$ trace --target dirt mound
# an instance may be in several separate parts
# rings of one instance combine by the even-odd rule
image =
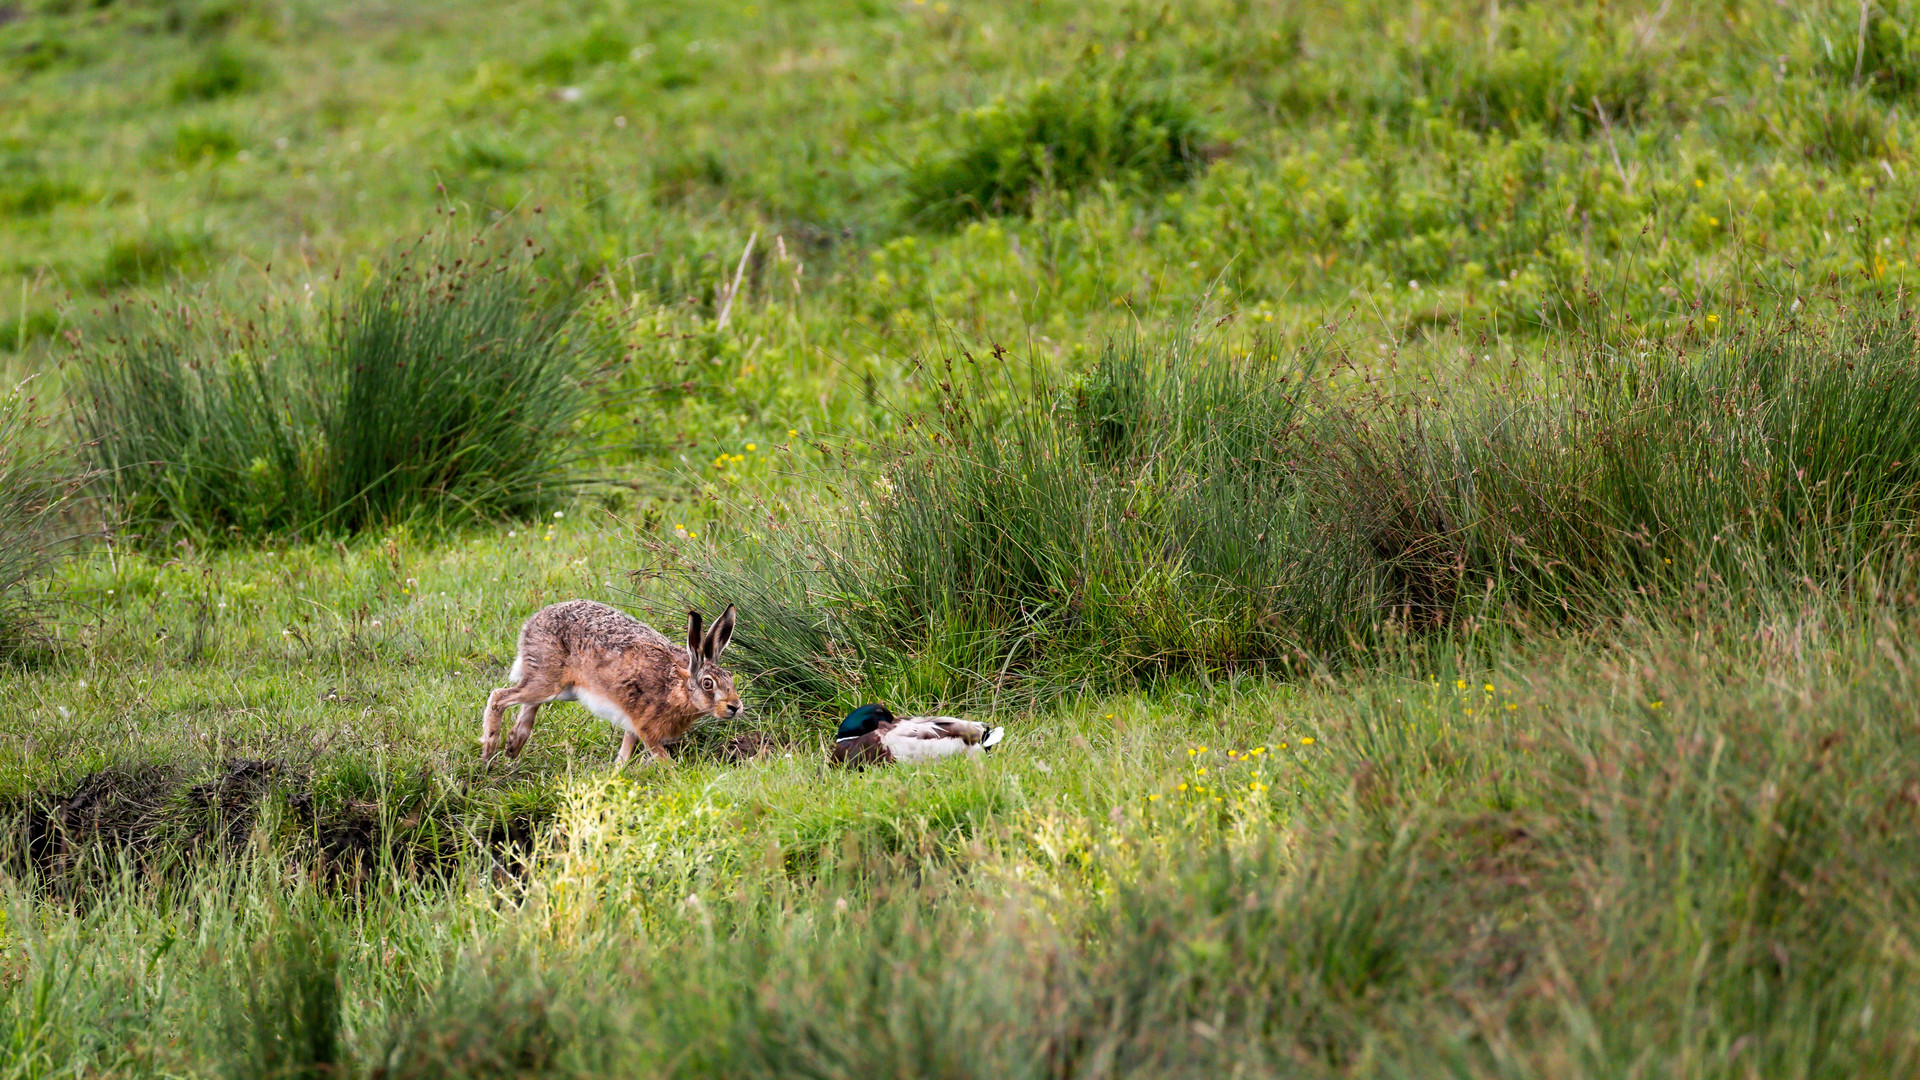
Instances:
[[[273,851],[318,877],[351,891],[385,873],[446,877],[476,845],[501,862],[517,862],[531,854],[546,814],[536,808],[503,815],[471,797],[478,793],[425,772],[380,793],[326,797],[316,791],[311,764],[280,758],[231,758],[199,771],[171,764],[112,765],[83,776],[66,788],[44,790],[0,810],[7,831],[0,838],[0,866],[58,892],[75,893],[118,874],[124,864],[143,876],[175,872],[205,860],[246,850],[265,812],[285,811],[271,827]]]

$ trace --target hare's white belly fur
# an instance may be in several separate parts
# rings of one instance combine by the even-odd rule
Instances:
[[[569,689],[561,700],[576,700],[595,715],[607,721],[620,731],[625,732],[629,727],[629,719],[624,711],[609,698],[578,687]]]
[[[548,702],[578,701],[594,715],[607,721],[617,729],[624,732],[630,728],[630,721],[625,712],[610,699],[577,686],[568,688]],[[517,657],[509,673],[509,680],[517,684],[522,677],[523,659]]]

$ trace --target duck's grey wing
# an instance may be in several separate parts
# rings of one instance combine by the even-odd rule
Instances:
[[[980,753],[979,743],[985,734],[984,726],[967,721],[943,717],[916,717],[903,720],[882,728],[880,733],[894,759],[903,762],[930,760],[969,753]]]
[[[958,738],[969,744],[976,744],[985,739],[991,729],[984,723],[946,716],[915,717],[900,721],[896,730],[912,725],[915,730],[915,737],[930,738]]]

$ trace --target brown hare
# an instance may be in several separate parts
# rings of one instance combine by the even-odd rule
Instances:
[[[544,703],[575,700],[625,734],[614,766],[625,766],[639,741],[662,763],[672,763],[663,744],[683,734],[703,714],[730,720],[743,708],[729,671],[719,666],[719,658],[733,634],[736,612],[731,604],[703,637],[701,614],[690,611],[686,647],[675,645],[648,625],[612,607],[585,599],[552,604],[529,617],[520,632],[517,656],[509,676],[514,684],[490,693],[484,714],[481,741],[484,760],[491,760],[498,749],[500,726],[509,705],[521,708],[505,743],[509,757],[517,757],[531,736],[537,711]]]

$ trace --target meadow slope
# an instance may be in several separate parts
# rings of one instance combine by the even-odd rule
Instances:
[[[1835,1077],[1911,1075],[1920,1063],[1920,762],[1914,758],[1920,442],[1919,4],[1314,0],[1182,4],[824,0],[669,6],[610,1],[23,0],[0,18],[0,815],[0,1077],[857,1076]],[[688,608],[738,603],[743,718],[695,727],[665,766],[610,770],[617,734],[575,705],[548,707],[524,757],[482,764],[478,717],[532,611],[572,596],[608,601],[674,630]],[[985,759],[850,774],[823,760],[838,716],[868,699],[1006,724],[1006,743]]]

